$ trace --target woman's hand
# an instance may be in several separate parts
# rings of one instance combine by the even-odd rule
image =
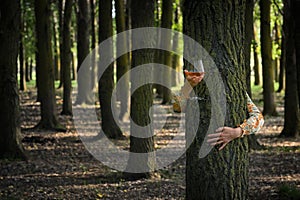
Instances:
[[[186,78],[186,79],[192,87],[194,87],[200,83],[204,77],[204,73],[200,73],[200,76],[199,74],[195,75],[194,73],[190,73],[186,70],[184,70],[184,71]]]
[[[219,127],[214,134],[210,134],[207,136],[208,138],[207,142],[211,144],[210,145],[214,146],[217,145],[222,144],[219,150],[221,150],[231,141],[235,139],[240,137],[242,133],[242,129],[239,127],[235,128],[227,127]]]

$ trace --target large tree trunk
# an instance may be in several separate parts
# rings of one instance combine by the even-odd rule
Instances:
[[[127,53],[123,55],[122,55],[118,58],[117,59],[117,80],[118,82],[122,76],[122,82],[119,87],[117,93],[118,101],[119,99],[121,104],[120,107],[120,113],[119,117],[121,120],[125,117],[126,119],[128,112],[129,114],[129,91],[130,93],[129,84],[130,80],[129,82],[130,77],[128,72],[129,68],[129,64],[128,59],[129,57]],[[124,0],[117,0],[115,1],[116,11],[116,23],[117,33],[120,33],[126,30],[125,23],[125,17]],[[127,38],[126,40],[127,35],[123,34],[121,36],[119,35],[117,39],[117,50],[117,55],[121,54],[119,52],[126,50],[127,50]],[[122,36],[124,38],[119,38]]]
[[[287,0],[289,1],[285,1],[284,8],[284,18],[285,24],[284,29],[286,45],[286,86],[285,95],[284,124],[284,128],[282,131],[281,136],[290,137],[295,137],[299,135],[300,122],[298,96],[297,84],[296,49],[295,30],[296,32],[295,21],[296,19],[293,10],[293,6],[295,6],[291,0]]]
[[[18,44],[20,36],[20,1],[16,0],[1,0],[1,4],[0,11],[1,15],[0,26],[0,57],[1,55],[0,64],[0,103],[2,110],[0,113],[0,158],[25,158],[20,138],[21,131],[20,128],[20,120],[19,101],[17,81],[17,66]]]
[[[115,101],[115,99],[112,100],[112,94],[114,86],[113,71],[113,63],[111,63],[109,67],[107,67],[99,81],[98,90],[101,109],[102,123],[102,129],[106,135],[110,138],[122,138],[122,133],[120,129],[113,118],[111,101]],[[99,30],[99,43],[103,42],[106,39],[112,36],[112,2],[109,0],[103,0],[99,5],[99,24],[101,24],[101,28]],[[101,53],[106,55],[100,55],[100,57],[113,55],[113,48],[112,43],[106,50]],[[103,65],[98,67],[104,67]]]
[[[141,126],[147,126],[150,122],[150,115],[149,110],[153,104],[152,95],[152,86],[149,84],[142,86],[135,91],[131,97],[131,105],[130,114],[133,122]],[[146,0],[142,1],[138,0],[131,0],[131,12],[132,28],[149,27],[154,26],[154,0]],[[154,137],[142,138],[133,136],[132,134],[139,135],[145,134],[149,135],[153,135],[153,129],[151,126],[147,129],[147,133],[144,132],[142,133],[135,129],[134,129],[131,121],[131,125],[130,148],[130,152],[137,153],[147,153],[154,152]],[[130,154],[128,163],[127,170],[138,169],[149,169],[144,173],[127,174],[128,177],[135,179],[142,178],[146,178],[150,176],[155,166],[155,161],[153,156],[146,156],[141,159],[137,159],[134,154]],[[150,49],[145,49],[132,52],[132,68],[134,68],[144,64],[153,62],[154,51]],[[152,73],[146,67],[136,76],[131,76],[131,83],[133,88],[141,82],[144,78]],[[143,36],[150,39],[144,42],[148,43],[153,43],[152,36],[145,32]],[[140,36],[132,34],[132,42],[134,47],[135,38]]]
[[[73,0],[66,0],[65,2],[64,17],[63,31],[62,56],[63,80],[63,109],[61,114],[68,115],[72,115],[72,110],[71,91],[71,86],[72,88],[71,81],[71,64],[72,60],[71,43],[70,29],[71,21],[72,8]]]
[[[36,30],[37,42],[37,65],[39,76],[40,83],[38,88],[40,93],[41,109],[41,120],[37,127],[46,129],[65,130],[58,122],[57,117],[57,113],[55,96],[54,79],[54,72],[51,41],[50,20],[51,11],[50,10],[50,1],[46,0],[36,0],[35,3]]]
[[[264,115],[275,115],[276,113],[275,101],[274,88],[274,72],[272,62],[272,43],[270,29],[270,0],[260,0],[261,25],[261,51],[262,57],[263,79],[263,91],[264,107],[263,111]]]
[[[166,87],[163,87],[163,97],[162,104],[166,104],[171,102],[171,89],[170,91],[171,85],[171,65],[172,61],[171,52],[169,51],[163,51],[162,53],[161,51],[162,58],[161,62],[166,66],[167,66],[169,70],[164,70],[164,73],[162,73],[162,80],[163,80]],[[173,0],[163,0],[162,7],[162,16],[161,27],[164,28],[171,29],[172,27],[173,13]],[[172,37],[171,33],[167,33],[169,34],[162,34],[160,38],[161,46],[162,44],[163,49],[171,49],[171,41]]]
[[[244,23],[246,1],[241,1],[237,0],[227,1],[218,0],[212,1],[185,0],[183,4],[183,19],[184,25],[183,32],[191,37],[201,44],[212,57],[218,68],[224,83],[227,102],[226,105],[227,110],[226,115],[225,126],[234,127],[243,122],[246,117],[246,87],[245,66],[243,46],[244,44]],[[210,102],[206,101],[201,101],[198,108],[201,110],[199,127],[194,127],[193,122],[195,114],[192,107],[188,109],[186,114],[187,120],[186,130],[187,140],[193,132],[193,129],[198,129],[196,137],[191,144],[186,153],[186,199],[247,199],[248,187],[248,142],[247,138],[237,139],[231,142],[221,151],[214,147],[205,158],[199,158],[199,154],[200,148],[211,120],[213,121],[216,119],[210,119],[211,107]],[[195,90],[201,92],[201,95],[208,93],[207,89],[204,84],[200,84]],[[194,48],[187,46],[185,42],[185,54],[193,54]]]
[[[89,52],[90,46],[89,48],[90,25],[89,16],[90,18],[89,9],[89,0],[79,0],[78,3],[79,3],[77,17],[77,28],[78,32],[77,37],[78,66],[78,71],[82,63],[87,56]],[[81,73],[77,80],[78,84],[78,93],[76,101],[76,104],[80,104],[85,103],[89,104],[93,103],[90,96],[89,89],[87,91],[87,88],[92,88],[91,83],[92,85],[91,77],[92,73],[91,72],[88,68],[83,68],[85,69],[85,71]],[[96,65],[92,65],[93,67]]]
[[[300,107],[300,15],[299,11],[300,7],[300,2],[299,0],[295,0],[293,3],[293,13],[295,21],[295,41],[296,55],[296,59],[297,77],[297,85],[298,99],[299,109]]]

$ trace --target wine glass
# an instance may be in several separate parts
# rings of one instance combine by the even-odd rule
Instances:
[[[204,76],[205,74],[205,72],[202,60],[200,58],[199,60],[195,60],[194,62],[194,66],[193,70],[188,72],[189,71],[186,71],[186,75],[195,76]],[[205,98],[197,96],[193,97],[190,97],[191,100],[205,100]]]

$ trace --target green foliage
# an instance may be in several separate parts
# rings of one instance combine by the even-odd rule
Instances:
[[[36,49],[35,23],[34,4],[34,0],[22,0],[21,3],[22,14],[24,23],[24,28],[21,34],[22,34],[23,41],[24,45],[25,53],[25,59],[32,58],[30,59],[34,60]]]
[[[300,191],[296,186],[287,184],[282,184],[284,185],[279,186],[278,191],[279,194],[281,199],[286,200],[296,200],[300,199]]]

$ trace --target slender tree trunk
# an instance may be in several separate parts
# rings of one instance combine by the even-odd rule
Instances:
[[[89,52],[90,46],[89,40],[90,32],[90,20],[89,15],[90,17],[89,8],[89,0],[78,0],[79,3],[77,17],[77,25],[78,35],[77,39],[78,65],[78,71],[82,63],[87,56]],[[76,101],[76,104],[80,104],[85,103],[89,104],[94,103],[91,98],[90,93],[87,89],[88,88],[92,88],[91,85],[91,76],[92,74],[90,70],[86,68],[87,70],[81,73],[77,80],[78,84],[78,93]]]
[[[281,45],[281,52],[280,63],[279,80],[279,86],[277,92],[280,92],[285,89],[285,74],[286,58],[285,36],[286,35],[282,34]],[[285,26],[284,23],[286,22],[283,22],[283,27]]]
[[[246,74],[246,78],[247,92],[250,97],[252,96],[251,93],[251,62],[250,64],[251,56],[251,45],[253,37],[253,16],[254,4],[254,0],[246,0],[246,4],[245,21],[245,60]]]
[[[95,49],[96,45],[96,35],[95,18],[96,20],[95,13],[95,5],[94,0],[90,0],[90,4],[91,22],[91,50],[93,51]],[[97,81],[97,68],[95,62],[96,64],[96,54],[93,54],[92,59],[92,64],[91,79],[91,88],[94,89],[96,85]]]
[[[33,66],[33,60],[34,59],[30,58],[29,72],[29,76],[30,80],[34,79],[32,78]]]
[[[0,11],[1,15],[0,26],[0,57],[1,55],[0,64],[0,105],[2,106],[2,110],[0,113],[0,158],[7,158],[11,159],[18,158],[24,159],[25,157],[21,141],[20,118],[19,101],[17,81],[17,66],[18,46],[20,35],[20,1],[16,0],[1,0],[1,4]]]
[[[54,50],[53,54],[54,52],[54,66],[55,76],[55,80],[59,80],[60,67],[59,50],[57,38],[57,26],[56,28],[57,21],[57,17],[54,12],[53,10],[52,12],[52,16],[53,20],[52,27],[53,45]]]
[[[272,43],[270,31],[270,0],[260,0],[261,25],[261,50],[262,56],[263,78],[263,91],[264,103],[264,107],[263,111],[264,115],[275,115],[276,113],[276,109],[274,91],[274,72],[272,62]]]
[[[112,101],[112,94],[114,86],[113,71],[113,62],[104,72],[102,76],[99,81],[98,90],[99,97],[101,109],[102,123],[102,129],[106,135],[110,138],[122,138],[122,133],[120,129],[116,123],[113,117],[112,110],[112,106],[111,102],[117,101],[114,98]],[[112,36],[112,2],[109,0],[103,0],[99,5],[99,24],[101,24],[101,28],[99,30],[99,43],[103,42],[103,41]],[[108,49],[100,55],[100,57],[111,56],[113,53],[113,48],[112,43]]]
[[[299,135],[300,122],[298,97],[297,82],[297,73],[296,48],[296,41],[295,34],[296,28],[295,24],[296,16],[293,10],[295,5],[293,1],[287,0],[284,5],[284,14],[286,25],[284,28],[286,44],[286,79],[285,102],[285,109],[284,114],[285,112],[284,123],[284,128],[280,136],[291,137],[295,137]]]
[[[52,51],[51,40],[51,35],[50,26],[51,28],[50,17],[51,13],[50,8],[50,1],[46,0],[36,0],[35,3],[36,30],[37,42],[37,68],[39,75],[39,79],[40,81],[38,89],[40,93],[41,109],[41,120],[37,126],[39,128],[54,130],[65,130],[58,122],[57,117],[57,113],[55,96],[54,79],[54,72]]]
[[[117,97],[121,104],[120,107],[120,114],[119,118],[122,120],[127,117],[127,116],[129,112],[129,99],[130,93],[129,95],[130,90],[129,86],[130,78],[129,73],[127,73],[129,69],[128,57],[127,53],[117,58],[117,80],[118,82],[122,76],[122,78],[123,82],[119,85],[121,86],[117,92]],[[116,13],[116,23],[117,33],[120,33],[126,30],[125,23],[125,17],[124,0],[117,0],[115,1]],[[123,38],[120,38],[120,36],[118,36],[117,41],[117,54],[119,55],[121,53],[118,53],[128,49],[127,44],[126,35],[122,34]]]
[[[245,27],[243,22],[245,17],[246,1],[233,0],[229,1],[211,1],[185,0],[183,4],[183,33],[191,37],[201,44],[212,57],[218,68],[223,80],[226,91],[225,92],[227,97],[225,126],[234,127],[246,118],[246,85],[244,52],[243,48]],[[211,108],[210,102],[202,102],[198,104],[201,111],[199,121],[201,122],[197,128],[193,123],[195,115],[191,102],[186,114],[187,121],[186,128],[187,126],[186,135],[188,141],[193,129],[198,128],[197,134],[186,153],[186,199],[247,199],[248,189],[248,143],[247,138],[243,138],[237,139],[231,142],[221,151],[214,147],[205,158],[199,158],[199,154],[200,148],[211,120],[210,118]],[[201,84],[195,88],[197,93],[201,91],[201,95],[208,93],[205,84]],[[193,55],[194,48],[185,43],[184,55]],[[185,61],[185,66],[189,64]]]
[[[31,80],[30,77],[30,63],[31,59],[29,58],[27,58],[25,62],[25,78],[26,82],[29,82]]]
[[[23,36],[25,28],[24,18],[25,14],[25,9],[23,8],[22,12],[21,10],[20,21],[20,37],[19,44],[20,42],[19,49],[19,62],[20,80],[20,90],[22,91],[26,91],[26,87],[25,70],[25,54],[24,43]],[[22,0],[21,3],[24,3]],[[21,7],[22,9],[22,6]]]
[[[62,68],[64,68],[63,73],[63,109],[61,114],[68,115],[72,115],[72,110],[71,91],[72,87],[71,82],[71,64],[72,60],[71,43],[70,29],[71,21],[72,8],[73,0],[66,0],[65,3],[64,17],[63,32],[63,39],[62,48],[63,46],[62,53]]]
[[[172,69],[176,71],[180,69],[179,67],[180,63],[180,59],[179,55],[175,54],[172,54]],[[178,52],[177,51],[179,47],[179,34],[176,32],[175,32],[173,36],[172,48],[174,52]],[[176,28],[175,27],[175,31],[181,31],[179,28],[179,5],[177,5],[175,9],[174,24]],[[177,86],[179,83],[179,78],[178,73],[174,74],[173,73],[172,77],[176,77],[176,78],[172,80],[172,86]]]
[[[144,85],[135,91],[131,97],[131,105],[130,114],[133,121],[139,125],[142,126],[148,125],[150,122],[150,116],[149,110],[153,104],[152,93],[152,86],[148,84]],[[152,27],[154,24],[154,0],[146,0],[142,1],[138,0],[131,0],[131,12],[132,28],[148,27]],[[127,169],[129,170],[132,168],[138,169],[136,168],[148,169],[149,172],[143,173],[138,173],[132,174],[128,173],[127,176],[134,179],[143,178],[147,178],[151,176],[155,165],[155,160],[153,156],[146,156],[142,159],[138,159],[131,154],[129,158]],[[139,153],[145,153],[154,152],[154,137],[142,138],[131,135],[130,138],[130,152]],[[144,50],[134,51],[132,54],[132,68],[134,68],[144,64],[153,62],[154,51],[150,49],[146,49]],[[133,89],[136,83],[137,85],[146,77],[144,76],[149,76],[151,72],[150,73],[146,66],[141,73],[137,76],[131,76],[131,82]],[[155,42],[150,34],[145,36],[150,39],[144,42],[150,43]],[[153,129],[150,125],[146,133],[149,135],[153,135]],[[131,126],[131,134],[135,131],[135,135],[144,134],[139,132]],[[132,42],[134,46],[135,38],[139,36],[132,34]]]
[[[277,20],[276,20],[274,25],[275,39],[275,44],[277,44],[277,48],[276,51],[279,51],[280,49],[281,44],[280,43],[280,30]],[[273,62],[274,62],[274,77],[276,82],[279,82],[279,71],[280,61],[278,56],[276,54],[276,57]]]
[[[257,40],[258,42],[256,30],[255,26],[253,26],[253,40],[254,38],[253,49],[254,65],[254,85],[260,85],[261,82],[260,77],[261,77],[260,74],[260,70],[261,72],[260,68],[258,56],[258,45]]]
[[[64,18],[63,20],[64,6],[64,1],[66,0],[59,0],[61,1],[57,1],[58,5],[59,21],[59,39],[60,55],[60,83],[58,87],[59,88],[61,88],[63,85],[63,71],[64,69],[62,61],[63,62],[63,30]]]
[[[170,91],[171,85],[171,65],[172,61],[171,52],[169,51],[165,51],[161,53],[163,56],[163,60],[161,60],[164,65],[168,67],[169,70],[165,70],[165,73],[162,74],[162,78],[166,87],[163,87],[163,97],[162,104],[167,104],[171,102],[171,89]],[[163,0],[162,7],[162,23],[161,27],[164,28],[171,29],[172,27],[173,13],[173,0]],[[172,37],[171,32],[167,34],[161,35],[160,40],[161,38],[161,44],[164,49],[168,49],[171,50],[171,39]]]

